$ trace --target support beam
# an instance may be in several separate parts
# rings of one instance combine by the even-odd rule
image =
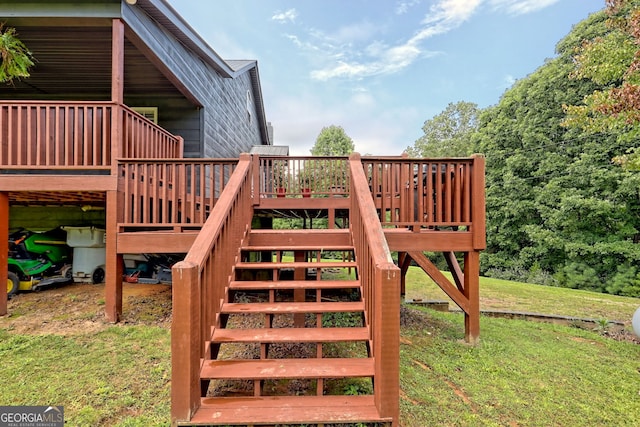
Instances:
[[[408,254],[431,278],[462,310],[465,316],[465,341],[471,344],[477,344],[479,340],[480,330],[479,275],[479,251],[469,251],[464,253],[464,273],[451,271],[455,278],[456,274],[463,282],[458,286],[453,285],[428,258],[421,252],[408,252]],[[453,263],[451,257],[455,258],[453,253],[446,255],[448,262]],[[455,260],[454,270],[457,262]]]
[[[0,283],[7,283],[8,279],[7,275],[8,271],[8,260],[9,216],[9,198],[7,192],[0,192]],[[7,290],[0,290],[0,316],[3,316],[7,314]]]
[[[464,285],[464,275],[453,250],[448,252],[444,252],[443,254],[445,258],[446,262],[458,289],[463,293]]]
[[[124,43],[125,39],[124,32],[124,23],[118,19],[114,19],[112,22],[112,56],[111,95],[112,101],[119,104],[123,104],[124,100]]]
[[[428,258],[421,252],[412,251],[407,253],[434,281],[466,314],[469,310],[469,302],[466,296],[452,284]]]
[[[403,298],[406,294],[406,273],[407,273],[412,260],[412,258],[405,252],[398,252],[398,266],[400,267],[401,271],[400,294]]]
[[[115,323],[120,320],[122,313],[122,292],[123,260],[122,255],[117,252],[117,235],[118,229],[117,225],[121,220],[121,216],[122,204],[118,203],[121,196],[117,191],[109,191],[107,194],[106,219],[106,254],[105,289],[105,313],[108,321]]]
[[[120,320],[122,313],[122,290],[123,262],[122,255],[118,254],[117,247],[117,237],[118,229],[117,224],[122,221],[122,208],[123,204],[119,203],[120,196],[117,189],[113,191],[107,191],[106,226],[106,257],[105,292],[105,313],[108,321],[116,323]],[[121,123],[122,111],[120,106],[124,101],[124,47],[125,41],[124,30],[124,22],[115,18],[112,22],[112,46],[111,63],[112,67],[111,84],[111,98],[118,106],[114,111],[114,119],[112,123],[112,167],[111,176],[118,176],[118,165],[116,161],[122,151],[122,134]]]
[[[465,310],[465,341],[474,345],[479,342],[480,330],[480,313],[479,290],[479,251],[471,251],[465,253],[464,264],[464,295],[469,303],[467,312]]]

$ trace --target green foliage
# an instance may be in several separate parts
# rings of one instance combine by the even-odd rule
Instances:
[[[621,82],[625,74],[633,60],[637,48],[629,36],[618,30],[615,30],[601,37],[597,37],[592,40],[586,40],[577,51],[578,53],[575,57],[578,67],[571,73],[571,77],[579,79],[583,78],[592,80],[596,83],[602,85],[606,85],[612,82]]]
[[[461,101],[455,104],[450,103],[444,111],[424,123],[423,130],[425,134],[417,140],[412,147],[407,147],[406,152],[410,157],[462,157],[472,154],[471,136],[477,129],[479,110],[477,104]]]
[[[354,152],[355,147],[353,140],[347,135],[342,127],[334,125],[323,128],[317,138],[314,145],[311,150],[311,154],[315,156],[347,156]]]
[[[6,83],[10,83],[15,79],[30,77],[29,69],[34,65],[34,59],[31,52],[18,38],[15,28],[0,26],[0,82]]]
[[[622,138],[610,128],[599,128],[599,134],[588,133],[577,127],[567,127],[564,105],[576,105],[594,92],[607,89],[591,80],[568,77],[575,72],[574,52],[583,45],[586,36],[605,38],[610,30],[604,23],[607,15],[600,13],[586,20],[592,25],[578,25],[559,45],[559,54],[505,93],[497,105],[480,113],[478,132],[474,133],[475,151],[484,153],[487,160],[486,178],[487,228],[488,248],[482,255],[482,272],[497,277],[524,280],[539,283],[633,295],[640,290],[638,282],[619,268],[629,268],[640,260],[640,245],[635,244],[640,227],[639,177],[612,164],[611,158],[632,148],[636,142],[630,138]]]
[[[602,87],[585,95],[581,102],[564,105],[567,116],[562,125],[581,129],[588,133],[609,132],[617,134],[621,141],[637,141],[640,130],[640,0],[610,0],[607,5],[606,33],[599,36],[585,37],[581,45],[576,47],[574,56],[575,66],[570,75],[576,79],[588,79]],[[640,161],[634,147],[615,153],[612,157],[614,162],[632,170],[640,170]]]

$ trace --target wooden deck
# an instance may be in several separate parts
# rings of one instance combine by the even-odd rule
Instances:
[[[122,311],[122,255],[129,253],[185,253],[187,257],[174,267],[172,414],[174,425],[205,425],[241,423],[251,411],[262,412],[265,425],[288,421],[315,422],[304,414],[309,408],[353,404],[353,412],[326,409],[317,420],[334,421],[343,413],[342,421],[370,421],[398,423],[398,391],[399,307],[406,271],[412,262],[421,267],[465,313],[465,338],[473,343],[479,339],[479,253],[485,246],[484,159],[478,156],[461,159],[411,159],[404,157],[276,157],[243,155],[238,159],[182,159],[182,141],[118,103],[0,102],[0,281],[6,280],[9,207],[16,205],[96,206],[105,209],[106,251],[106,315],[109,320],[118,321]],[[257,406],[243,414],[237,402],[207,396],[204,384],[230,376],[240,376],[255,382],[253,395],[242,399]],[[375,383],[373,394],[356,402],[322,394],[323,380],[342,374],[348,377],[368,376]],[[262,394],[261,385],[266,380],[305,377],[316,381],[316,395],[288,401]],[[328,229],[284,230],[253,230],[253,215],[285,216],[328,219]],[[323,344],[335,341],[365,342],[370,357],[360,361],[322,360]],[[268,353],[273,343],[313,343],[318,357],[309,361],[273,362]],[[221,362],[216,358],[221,345],[232,342],[256,342],[262,350],[260,360]],[[303,328],[305,316],[312,316],[320,324],[325,313],[359,313],[364,324],[350,329]],[[266,322],[263,329],[226,330],[226,323],[230,316],[257,312]],[[337,289],[357,290],[361,299],[349,302],[325,302],[321,296]],[[358,272],[356,281],[319,280],[323,270],[340,268]],[[427,251],[442,252],[454,279],[449,281],[423,253]],[[232,300],[239,290],[266,293],[267,301],[247,303]],[[322,262],[307,256],[328,251],[349,253],[345,261]],[[292,314],[295,328],[271,329],[273,317]],[[275,258],[266,263],[250,259],[249,253],[271,253]],[[243,280],[258,270],[270,271],[270,279]],[[274,295],[290,291],[293,300],[277,302]],[[293,280],[282,280],[279,273],[287,269],[294,272]],[[281,261],[285,250],[296,254],[293,262]],[[6,296],[0,297],[0,314],[6,313]],[[304,298],[308,292],[316,296],[312,302]],[[399,253],[394,265],[390,251]],[[209,417],[222,413],[216,423]],[[313,269],[316,279],[307,276]]]

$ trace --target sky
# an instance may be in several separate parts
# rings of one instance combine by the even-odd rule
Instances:
[[[593,13],[605,7],[603,0],[167,0],[186,21],[224,60],[257,60],[267,120],[274,126],[274,145],[289,145],[291,155],[307,155],[324,126],[340,125],[354,142],[356,151],[364,155],[399,155],[422,135],[424,122],[443,112],[450,103],[472,102],[483,108],[497,104],[502,94],[516,81],[529,75],[555,55],[555,46],[575,25]]]

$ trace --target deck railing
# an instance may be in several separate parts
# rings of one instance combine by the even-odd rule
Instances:
[[[181,137],[176,137],[157,125],[125,106],[123,109],[123,137],[124,143],[121,158],[145,158],[149,159],[154,158],[158,159],[169,158],[182,158],[183,154],[183,142]]]
[[[234,159],[181,159],[177,160],[146,159],[142,160],[119,160],[121,187],[124,192],[123,208],[124,214],[122,226],[172,226],[189,224],[193,226],[202,226],[213,209],[238,162]]]
[[[365,318],[369,327],[370,339],[370,346],[375,363],[374,400],[381,416],[390,417],[397,421],[399,417],[399,358],[400,308],[400,269],[393,263],[369,189],[369,184],[362,168],[361,161],[358,155],[353,155],[350,160],[351,187],[350,226],[354,241],[355,252],[365,305]]]
[[[416,227],[469,227],[474,220],[474,175],[478,166],[478,157],[459,159],[409,159],[398,157],[389,157],[383,158],[365,157],[362,162],[370,190],[379,213],[380,222],[385,226]]]
[[[326,157],[304,156],[281,157],[275,156],[259,156],[259,185],[261,197],[323,197],[349,194],[349,177],[347,157]]]
[[[239,248],[251,222],[253,212],[252,187],[252,163],[248,155],[242,155],[235,172],[228,183],[227,191],[222,195],[184,260],[174,265],[172,272],[173,284],[172,359],[172,417],[174,422],[178,420],[188,421],[200,404],[201,386],[198,380],[202,358],[208,358],[203,343],[209,340],[211,327],[219,314],[226,286],[232,277],[234,263],[239,254],[237,250],[231,250],[227,248]]]
[[[178,158],[182,156],[183,146],[182,138],[174,136],[125,106],[110,102],[12,101],[0,101],[0,167],[22,169],[108,169],[114,162],[114,157]],[[122,140],[121,145],[115,143]]]
[[[378,217],[383,227],[406,227],[434,229],[446,227],[466,231],[477,230],[480,240],[484,232],[484,215],[483,192],[484,159],[480,157],[460,159],[419,159],[366,157],[361,160],[368,191],[378,212]],[[119,161],[121,185],[124,191],[124,224],[133,226],[190,224],[196,226],[204,224],[236,165],[235,159],[149,159],[139,160],[123,159]],[[293,157],[253,156],[253,186],[260,189],[260,197],[288,201],[299,200],[298,207],[314,209],[316,197],[338,196],[349,197],[352,188],[347,157]],[[278,185],[284,185],[286,193],[277,192]],[[310,192],[305,192],[308,184]]]

